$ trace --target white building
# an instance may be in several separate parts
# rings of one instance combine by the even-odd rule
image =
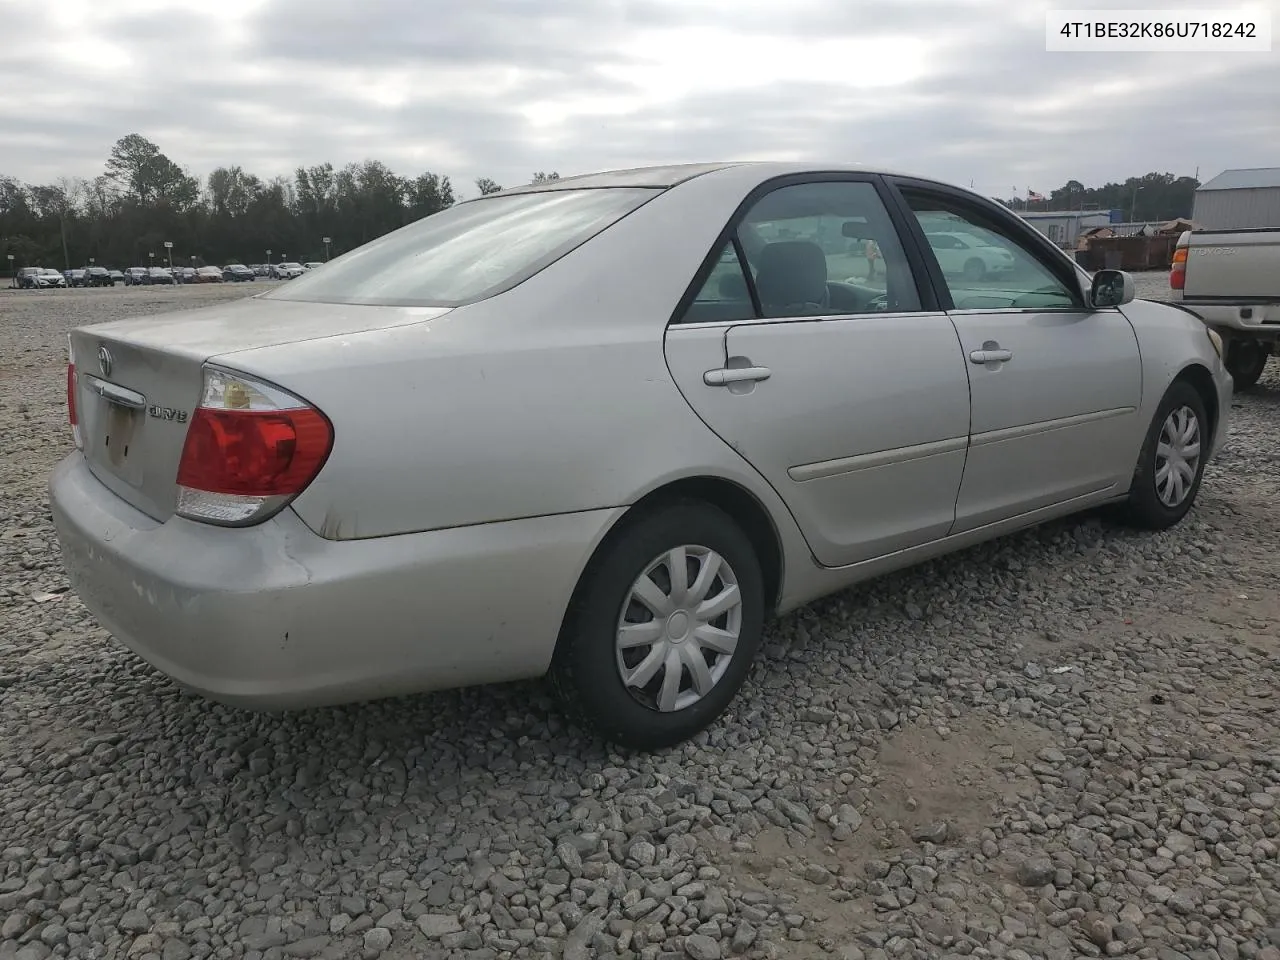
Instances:
[[[1023,212],[1019,215],[1061,248],[1070,250],[1075,248],[1078,237],[1083,231],[1096,227],[1110,225],[1111,219],[1109,211],[1090,210],[1092,211],[1037,211]]]
[[[1254,228],[1280,228],[1280,167],[1227,170],[1198,187],[1195,194],[1192,218],[1199,229],[1222,230]]]

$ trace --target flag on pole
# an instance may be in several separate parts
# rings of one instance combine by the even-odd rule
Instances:
[[[1044,196],[1034,191],[1029,186],[1027,189],[1027,196],[1028,202],[1042,202],[1046,199]]]

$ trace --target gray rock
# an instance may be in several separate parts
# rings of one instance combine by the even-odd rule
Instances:
[[[363,944],[366,955],[371,955],[375,956],[391,946],[393,939],[392,931],[384,927],[375,927],[365,932],[363,940]]]
[[[123,914],[118,921],[119,929],[127,933],[141,933],[150,930],[152,924],[147,914],[140,910],[131,910]]]
[[[748,920],[743,920],[738,923],[731,941],[731,951],[739,954],[746,952],[755,942],[758,934],[756,929]]]
[[[422,934],[429,939],[438,939],[449,934],[458,932],[462,929],[462,925],[458,917],[454,915],[432,914],[424,914],[417,919],[418,927]]]
[[[935,844],[945,843],[950,834],[950,825],[944,821],[936,821],[918,826],[912,832],[912,839],[919,843],[927,842]]]
[[[707,936],[695,934],[686,938],[684,946],[685,952],[691,960],[720,960],[722,954],[719,942]]]
[[[1051,883],[1057,869],[1048,857],[1039,856],[1026,859],[1020,865],[1018,869],[1019,882],[1026,887],[1041,887]]]

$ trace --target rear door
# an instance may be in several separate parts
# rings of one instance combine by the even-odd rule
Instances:
[[[953,324],[916,282],[922,258],[900,242],[901,214],[890,215],[876,177],[840,176],[780,180],[753,195],[710,256],[666,336],[667,358],[677,383],[699,416],[767,479],[789,506],[818,561],[827,567],[851,564],[937,539],[949,533],[964,467],[969,425],[969,398],[966,365]],[[879,244],[886,271],[865,280],[860,251],[867,238]]]

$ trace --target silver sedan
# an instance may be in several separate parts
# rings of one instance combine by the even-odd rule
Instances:
[[[867,578],[1085,508],[1112,503],[1129,522],[1154,531],[1175,525],[1193,505],[1206,463],[1223,446],[1231,404],[1218,341],[1197,318],[1172,305],[1136,300],[1131,277],[1113,270],[1090,275],[1005,207],[959,187],[860,167],[741,162],[634,169],[537,184],[463,202],[360,247],[268,293],[198,310],[83,327],[71,333],[67,399],[77,448],[51,476],[51,502],[65,562],[78,595],[118,639],[182,685],[224,702],[268,709],[329,704],[549,674],[573,711],[611,741],[644,749],[676,744],[724,712],[750,672],[767,618]],[[928,238],[945,231],[1011,264],[1000,272],[944,270]]]

